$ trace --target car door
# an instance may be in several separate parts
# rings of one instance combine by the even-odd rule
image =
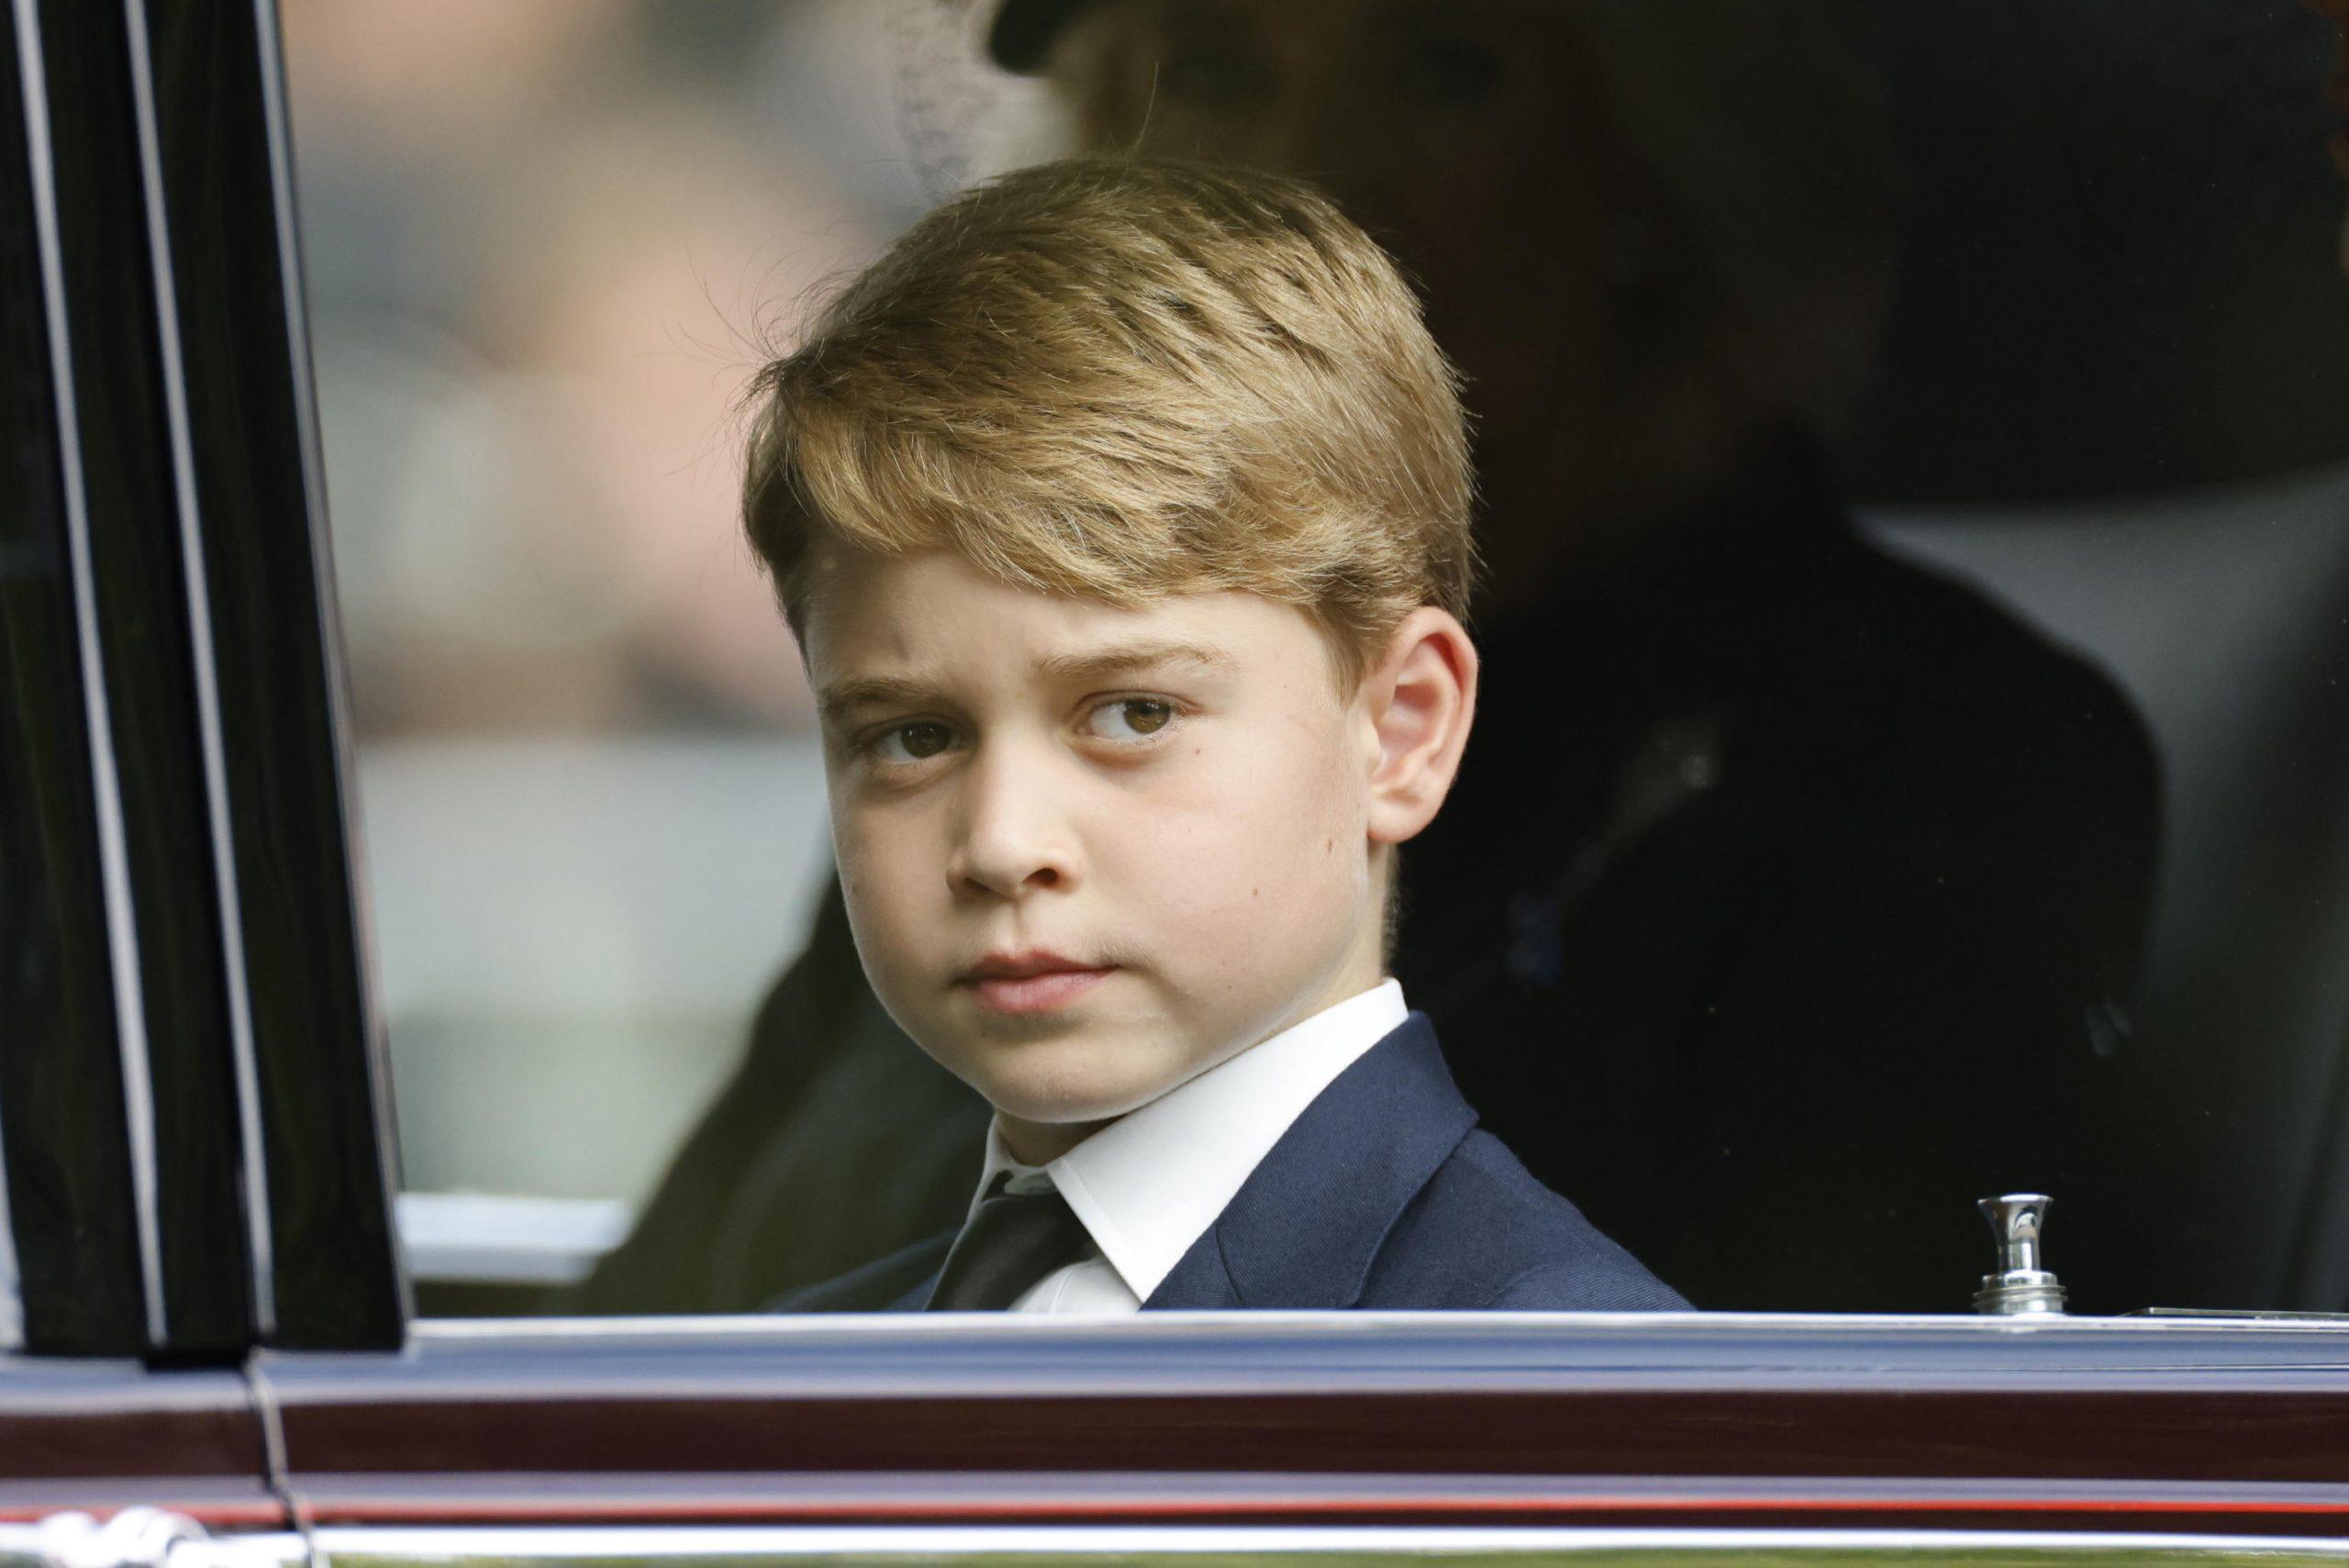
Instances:
[[[0,1126],[9,1237],[0,1254],[6,1307],[0,1376],[0,1552],[29,1561],[156,1560],[173,1544],[228,1531],[262,1556],[300,1552],[267,1462],[267,1435],[243,1362],[256,1338],[278,1326],[265,1236],[271,1209],[258,1183],[256,1066],[242,1006],[239,926],[220,892],[231,886],[208,595],[194,518],[189,370],[209,352],[180,331],[162,175],[156,76],[138,9],[20,5],[0,17],[7,68],[0,79],[0,373],[7,454],[0,508]]]
[[[1153,1315],[1109,1324],[935,1318],[433,1318],[414,1314],[392,1219],[390,1102],[367,946],[277,20],[271,6],[9,0],[13,94],[0,138],[8,434],[4,793],[9,1001],[0,1105],[24,1329],[0,1376],[0,1554],[39,1563],[157,1562],[175,1551],[397,1568],[446,1562],[1554,1562],[2332,1561],[2349,1539],[2349,1329],[2328,1321],[1962,1315],[1898,1318],[1733,1315]]]

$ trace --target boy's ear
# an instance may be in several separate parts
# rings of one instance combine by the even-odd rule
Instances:
[[[1382,659],[1365,674],[1361,695],[1376,744],[1369,782],[1368,837],[1375,843],[1399,844],[1416,836],[1433,819],[1454,779],[1473,720],[1479,664],[1476,650],[1458,618],[1440,607],[1424,606],[1411,611],[1397,627]]]

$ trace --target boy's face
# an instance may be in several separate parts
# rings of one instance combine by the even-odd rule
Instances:
[[[1241,593],[1199,594],[1130,610],[1004,585],[947,553],[889,559],[832,556],[817,567],[804,645],[821,704],[834,846],[860,957],[886,1009],[926,1051],[991,1101],[1022,1157],[1049,1158],[1090,1131],[1301,1018],[1376,983],[1381,972],[1380,727],[1364,695],[1341,696],[1322,635],[1301,610]]]

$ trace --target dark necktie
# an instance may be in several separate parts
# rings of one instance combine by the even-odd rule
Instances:
[[[1089,1236],[1055,1187],[1030,1194],[1010,1194],[1000,1190],[1008,1173],[980,1205],[952,1245],[927,1310],[997,1310],[1008,1308],[1027,1290],[1054,1270],[1078,1258],[1086,1248]]]

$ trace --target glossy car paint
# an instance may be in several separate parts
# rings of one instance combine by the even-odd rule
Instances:
[[[39,0],[18,52],[48,86],[50,162],[60,192],[60,295],[73,331],[100,634],[130,837],[129,894],[144,990],[144,1066],[130,1073],[132,1181],[159,1212],[141,1216],[165,1307],[149,1311],[150,1347],[178,1354],[235,1355],[255,1338],[284,1343],[396,1343],[401,1299],[390,1250],[382,1110],[352,893],[323,550],[315,537],[317,483],[295,272],[273,12],[266,6]]]
[[[308,395],[294,272],[273,12],[265,5],[186,6],[138,0],[8,0],[0,200],[9,232],[0,272],[0,333],[10,350],[11,555],[5,622],[16,663],[33,816],[17,821],[7,869],[26,914],[4,920],[15,988],[0,1085],[28,1346],[41,1351],[234,1362],[252,1343],[396,1345],[403,1303],[388,1229],[387,1143],[351,884]]]
[[[0,676],[14,709],[0,749],[0,1002],[9,1049],[0,1054],[0,1106],[25,1335],[31,1344],[82,1353],[136,1351],[161,1306],[148,1272],[155,1231],[135,1193],[127,1040],[140,1026],[140,974],[128,896],[130,849],[117,763],[98,742],[113,740],[89,495],[83,481],[80,377],[92,356],[75,353],[67,290],[66,213],[36,6],[17,0],[0,9],[0,42],[8,46],[0,84]]]
[[[70,1508],[102,1513],[134,1505],[171,1508],[216,1529],[278,1529],[286,1523],[285,1511],[271,1488],[264,1432],[245,1378],[234,1372],[208,1370],[159,1373],[129,1361],[18,1357],[0,1357],[0,1521],[33,1521]]]
[[[478,1564],[547,1564],[692,1559],[740,1568],[880,1561],[988,1568],[1050,1562],[1060,1568],[1119,1568],[1175,1559],[1189,1568],[1350,1568],[1393,1560],[1421,1568],[1530,1568],[1556,1562],[1582,1568],[1742,1568],[1793,1563],[1857,1564],[1896,1560],[1910,1568],[2059,1563],[2076,1568],[2160,1562],[2284,1567],[2343,1562],[2349,1545],[2270,1538],[2068,1536],[2021,1532],[1662,1529],[1241,1528],[963,1528],[947,1529],[798,1529],[440,1530],[327,1529],[313,1538],[340,1568],[398,1568],[427,1562],[464,1568]]]
[[[2017,1324],[1972,1319],[1156,1315],[1107,1323],[903,1318],[423,1326],[403,1357],[267,1357],[257,1375],[284,1434],[288,1495],[305,1521],[1032,1521],[1749,1522],[2186,1529],[2349,1536],[2349,1331],[2120,1320]]]
[[[166,312],[155,261],[165,248],[161,206],[152,186],[151,121],[134,61],[137,10],[119,4],[66,6],[49,0],[39,24],[61,270],[55,288],[70,350],[75,416],[62,461],[76,468],[84,517],[123,852],[123,883],[108,895],[124,908],[116,934],[129,970],[117,1002],[143,1272],[150,1280],[143,1347],[190,1355],[239,1353],[250,1336],[247,1270],[219,1265],[247,1253],[238,1140],[220,1132],[236,1127],[222,939],[202,754],[191,719],[198,698],[187,552],[195,535],[183,522],[187,462],[174,312]]]

